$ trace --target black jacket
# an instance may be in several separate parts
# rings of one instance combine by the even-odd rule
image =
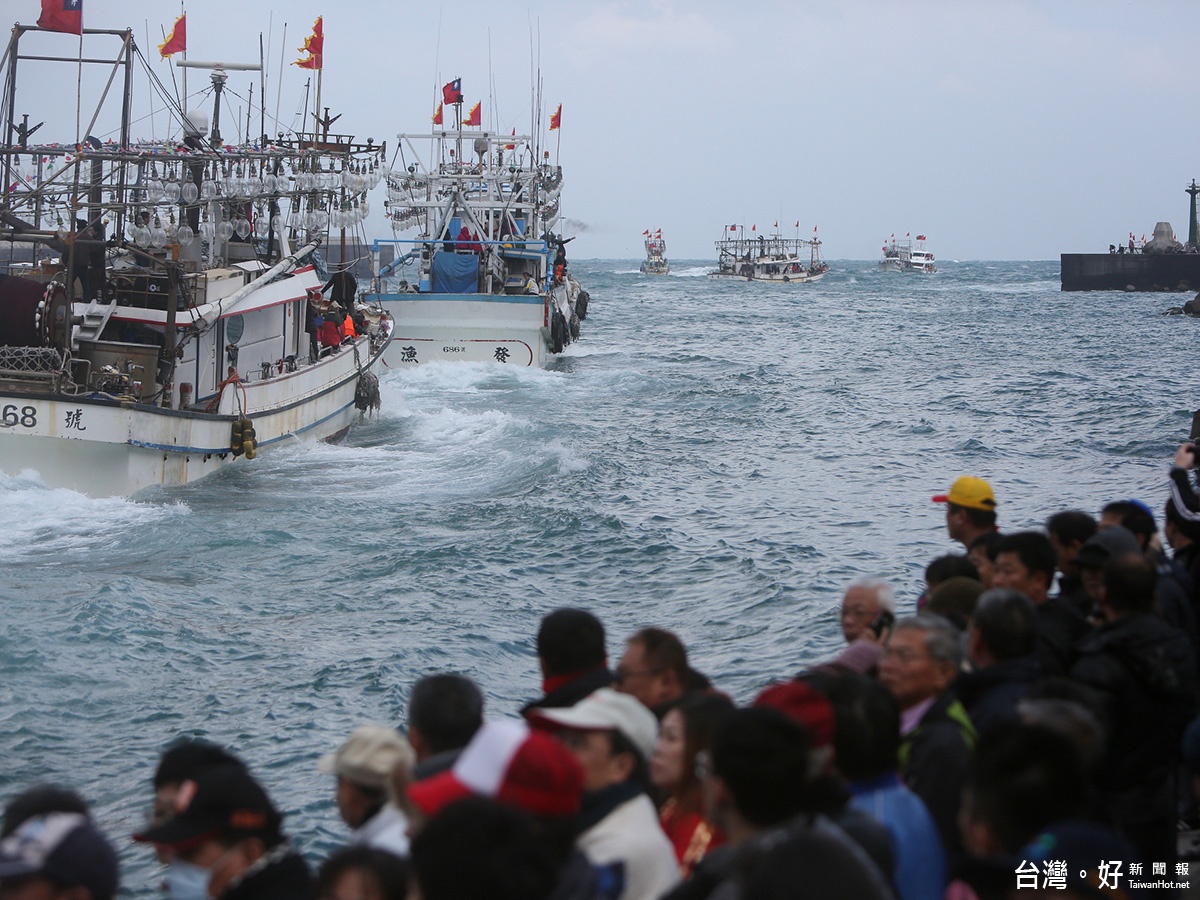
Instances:
[[[1050,598],[1037,605],[1038,639],[1037,655],[1047,676],[1065,675],[1070,669],[1073,658],[1075,644],[1091,629],[1088,620],[1065,600],[1060,598]]]
[[[1003,661],[981,669],[959,675],[955,682],[953,689],[965,708],[976,730],[980,732],[999,722],[1010,721],[1017,717],[1016,705],[1027,694],[1031,685],[1042,676],[1042,665],[1036,657],[1031,655]]]
[[[251,870],[222,894],[219,900],[312,900],[315,896],[315,885],[307,864],[302,857],[293,851],[285,851],[280,859],[272,859],[273,853],[262,859],[267,861],[260,869]]]

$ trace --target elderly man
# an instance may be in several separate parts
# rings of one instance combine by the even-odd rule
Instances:
[[[849,582],[843,596],[840,615],[842,632],[848,647],[832,660],[833,663],[863,674],[871,672],[878,662],[882,641],[886,640],[895,617],[895,601],[893,588],[880,578],[862,577]]]
[[[933,502],[946,504],[946,526],[949,537],[969,549],[973,541],[982,535],[996,530],[996,500],[990,484],[983,479],[971,476],[962,476],[956,480],[947,493],[933,496]]]
[[[950,622],[929,613],[898,620],[879,663],[879,680],[897,701],[901,711],[900,773],[911,790],[924,800],[936,824],[951,863],[962,852],[957,820],[960,798],[976,736],[976,732],[964,708],[949,689],[961,668],[962,652],[959,632]]]
[[[407,741],[394,729],[379,725],[370,724],[357,727],[345,742],[334,752],[321,757],[317,766],[322,773],[337,775],[336,802],[341,818],[352,830],[350,844],[361,844],[389,851],[401,856],[407,855],[409,847],[407,820],[397,806],[389,801],[386,790],[391,772],[402,761],[411,765],[412,751]]]
[[[654,715],[633,696],[602,687],[573,707],[537,709],[529,717],[530,725],[553,730],[578,760],[584,771],[584,793],[577,844],[595,867],[606,872],[621,887],[610,895],[625,900],[660,897],[680,879],[673,847],[660,826],[657,811],[646,792],[648,783],[648,762],[654,752],[658,728]]]

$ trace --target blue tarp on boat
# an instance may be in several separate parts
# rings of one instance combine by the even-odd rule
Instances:
[[[432,282],[431,289],[433,293],[476,293],[478,289],[479,255],[475,253],[457,253],[444,251],[435,253],[432,266]]]

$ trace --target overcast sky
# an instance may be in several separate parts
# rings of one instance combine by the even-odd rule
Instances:
[[[427,131],[441,84],[460,75],[468,105],[482,99],[485,125],[521,132],[530,129],[531,57],[539,55],[545,113],[563,105],[559,158],[566,176],[563,201],[574,257],[641,257],[643,229],[662,229],[670,258],[715,258],[713,243],[731,223],[809,234],[817,224],[827,258],[872,259],[890,234],[924,233],[938,259],[1056,259],[1060,252],[1100,251],[1165,219],[1186,240],[1189,180],[1200,177],[1200,70],[1196,50],[1197,0],[984,0],[818,0],[741,3],[680,0],[518,2],[465,0],[443,5],[371,0],[290,0],[285,4],[203,0],[188,9],[188,58],[257,62],[260,31],[269,57],[268,113],[279,107],[282,128],[296,127],[308,73],[290,64],[319,14],[325,18],[323,104],[343,117],[333,128],[395,145],[395,133]],[[74,70],[60,66],[53,80],[21,81],[16,112],[47,123],[34,140],[74,139]],[[84,0],[84,27],[132,27],[150,59],[181,7],[151,0]],[[30,35],[21,50],[76,52],[73,36]],[[256,74],[230,73],[231,104],[244,123],[248,89]],[[13,20],[35,24],[39,0],[2,0]],[[144,89],[137,133],[165,132],[166,117],[151,121]],[[379,220],[369,237],[391,237],[390,227]],[[168,82],[171,68],[164,60],[154,68]],[[381,208],[382,184],[371,200]]]

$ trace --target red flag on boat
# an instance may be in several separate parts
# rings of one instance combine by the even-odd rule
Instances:
[[[439,103],[432,120],[434,125],[443,125],[443,104]]]
[[[505,149],[510,150],[514,150],[516,147],[515,143],[509,143],[505,145]],[[515,127],[511,131],[511,136],[515,138]]]
[[[82,31],[82,0],[41,0],[42,11],[37,23],[38,27],[52,31],[81,35]]]
[[[774,227],[777,231],[778,227],[778,221],[776,220],[774,224]]]
[[[649,230],[644,230],[643,234],[644,236],[648,236],[650,234]]]
[[[656,233],[656,238],[661,239],[661,231],[659,228]]]
[[[752,232],[755,232],[756,230],[756,224],[752,224]]]
[[[183,14],[176,20],[170,33],[164,42],[158,45],[160,52],[160,58],[166,58],[177,52],[186,51],[186,14]]]
[[[794,227],[798,229],[800,224],[798,220],[797,220]]]
[[[732,232],[736,232],[738,226],[734,225],[730,225],[728,229]]]
[[[814,235],[817,231],[817,227],[815,224],[813,229]]]
[[[554,114],[551,115],[549,130],[558,130],[561,126],[562,105],[560,102]]]
[[[477,126],[481,125],[481,101],[475,104],[471,109],[468,117],[464,124],[468,126]]]
[[[319,70],[323,68],[323,17],[318,17],[315,22],[312,35],[305,39],[304,45],[298,51],[309,54],[305,57],[292,63],[301,68]]]
[[[926,240],[926,236],[922,234],[917,234],[917,239],[918,241],[922,241]]]
[[[463,102],[463,97],[461,91],[461,78],[457,78],[443,86],[443,102],[448,105]]]

